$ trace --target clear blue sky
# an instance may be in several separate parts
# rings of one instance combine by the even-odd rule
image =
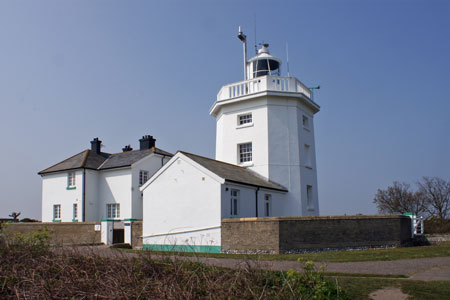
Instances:
[[[423,176],[437,176],[450,180],[450,2],[446,1],[252,1],[42,1],[0,1],[0,133],[1,137],[0,218],[14,211],[22,211],[21,217],[41,218],[41,179],[36,172],[90,147],[93,136],[103,140],[106,152],[119,152],[126,143],[138,148],[138,138],[149,133],[156,138],[158,147],[173,152],[179,149],[211,157],[215,154],[215,119],[207,114],[221,85],[242,80],[242,45],[236,37],[238,25],[242,26],[252,46],[254,39],[254,15],[257,23],[257,41],[270,43],[271,53],[285,61],[285,43],[289,43],[290,73],[309,86],[321,84],[315,99],[322,108],[315,118],[319,196],[321,215],[376,213],[372,200],[377,188],[384,188],[395,180],[413,182]]]

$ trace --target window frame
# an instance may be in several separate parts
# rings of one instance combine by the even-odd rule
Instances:
[[[239,128],[253,126],[253,113],[251,112],[245,112],[247,113],[238,114],[237,117],[237,128]],[[246,117],[248,118],[245,118]]]
[[[253,147],[252,142],[246,142],[248,143],[244,143],[238,144],[238,164],[243,165],[248,164],[252,164],[253,162]],[[249,146],[250,150],[246,149],[245,148],[243,152],[243,147],[246,147],[244,146]],[[248,158],[249,156],[249,160]]]
[[[74,171],[72,171],[67,173],[67,189],[74,189],[76,186],[76,172]]]
[[[61,220],[61,204],[54,204],[53,207],[53,220]]]
[[[107,203],[106,206],[106,215],[108,219],[119,219],[120,217],[120,203]]]
[[[310,124],[311,118],[308,116],[304,114],[302,114],[302,123],[303,129],[308,130],[306,131],[310,131]]]
[[[304,144],[304,166],[308,168],[312,169],[312,161],[311,146],[308,144]]]
[[[230,192],[230,216],[233,217],[239,216],[240,196],[240,190],[238,189],[231,189]]]
[[[308,184],[306,186],[306,203],[307,209],[308,211],[312,211],[314,210],[313,195],[313,186]]]
[[[77,220],[78,218],[78,205],[77,203],[73,203],[73,221]]]
[[[149,171],[145,170],[140,170],[139,173],[139,177],[138,181],[139,185],[140,186],[144,185],[148,180],[150,178],[149,173]]]
[[[264,217],[270,217],[272,213],[272,195],[270,194],[265,194],[264,197]]]

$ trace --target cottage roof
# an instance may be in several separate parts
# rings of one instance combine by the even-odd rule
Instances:
[[[229,182],[242,184],[275,190],[287,192],[288,190],[284,187],[276,183],[269,181],[252,171],[246,168],[224,162],[182,151],[178,151],[189,158],[215,174]]]
[[[52,166],[37,173],[40,175],[83,168],[88,169],[100,170],[124,167],[130,166],[144,157],[153,153],[168,156],[173,156],[173,154],[154,147],[149,149],[123,152],[112,154],[102,152],[98,153],[92,150],[85,150]]]

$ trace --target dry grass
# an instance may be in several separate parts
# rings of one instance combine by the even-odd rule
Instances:
[[[37,235],[29,238],[21,237],[10,242],[0,237],[0,298],[5,299],[311,299],[315,296],[319,299],[346,299],[345,294],[337,289],[335,285],[325,281],[322,273],[313,270],[303,273],[292,272],[288,273],[257,270],[247,267],[237,270],[212,268],[199,263],[190,263],[168,260],[158,261],[152,260],[147,254],[132,258],[117,257],[102,257],[93,253],[88,254],[75,251],[62,252],[50,250],[45,241],[45,237]]]

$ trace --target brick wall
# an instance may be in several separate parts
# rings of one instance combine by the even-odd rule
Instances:
[[[10,223],[5,226],[2,226],[2,230],[6,234],[12,236],[16,233],[28,234],[29,233],[45,227],[50,231],[50,244],[65,245],[82,245],[97,244],[101,243],[101,231],[95,231],[95,225],[100,225],[100,223],[89,222],[81,223],[77,223]]]
[[[411,234],[411,225],[409,217],[396,215],[378,215],[374,216],[294,217],[222,219],[222,252],[253,252],[282,253],[299,251],[309,249],[391,246],[399,247],[410,242]]]

